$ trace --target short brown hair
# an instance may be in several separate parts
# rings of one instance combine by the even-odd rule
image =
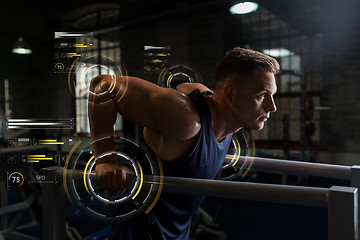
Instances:
[[[217,66],[215,74],[215,90],[221,81],[227,76],[231,74],[238,74],[251,75],[257,70],[261,70],[265,72],[270,72],[274,74],[278,73],[280,69],[279,63],[273,58],[263,53],[254,50],[235,47],[226,53],[226,54]]]

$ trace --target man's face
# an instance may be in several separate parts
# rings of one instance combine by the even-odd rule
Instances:
[[[232,109],[235,119],[237,125],[238,123],[240,127],[244,127],[256,130],[261,130],[264,126],[264,124],[270,116],[270,113],[276,111],[276,106],[273,97],[277,90],[276,81],[273,73],[265,72],[258,70],[252,76],[248,77],[246,83],[238,85],[234,84],[233,95],[233,100]]]

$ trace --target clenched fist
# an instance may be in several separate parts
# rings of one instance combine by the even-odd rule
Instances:
[[[107,190],[114,192],[123,192],[126,190],[127,182],[126,175],[129,174],[134,174],[133,171],[126,167],[115,163],[97,163],[96,166],[95,171],[101,185]]]

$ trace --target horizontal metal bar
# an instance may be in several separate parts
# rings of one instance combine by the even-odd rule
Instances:
[[[289,204],[326,207],[327,205],[327,198],[328,188],[320,188],[282,185],[266,184],[238,182],[215,180],[199,179],[164,177],[163,192],[176,193],[210,196],[215,197],[256,201]]]
[[[277,171],[289,173],[308,175],[322,177],[338,179],[346,180],[350,180],[350,166],[345,166],[330,164],[315,163],[298,161],[284,160],[267,158],[253,157],[246,157],[240,156],[238,162],[235,166],[241,166],[244,162],[248,163],[252,162],[252,168],[259,169]],[[225,161],[229,161],[232,157],[232,156],[226,159]]]
[[[163,192],[182,194],[200,195],[214,197],[236,199],[277,203],[326,207],[327,205],[327,198],[328,188],[322,188],[294,186],[268,184],[249,183],[204,179],[184,178],[172,177],[148,176],[144,175],[144,185],[163,183]],[[83,172],[76,170],[67,170],[67,174],[72,177],[81,179]],[[45,170],[52,171],[62,180],[62,169],[57,167],[42,169]],[[90,178],[96,180],[96,174],[90,174]],[[133,178],[129,177],[131,183],[127,182],[128,186],[132,186]]]

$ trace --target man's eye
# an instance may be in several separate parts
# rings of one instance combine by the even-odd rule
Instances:
[[[262,94],[258,95],[263,98],[266,96],[266,93],[264,93]]]

